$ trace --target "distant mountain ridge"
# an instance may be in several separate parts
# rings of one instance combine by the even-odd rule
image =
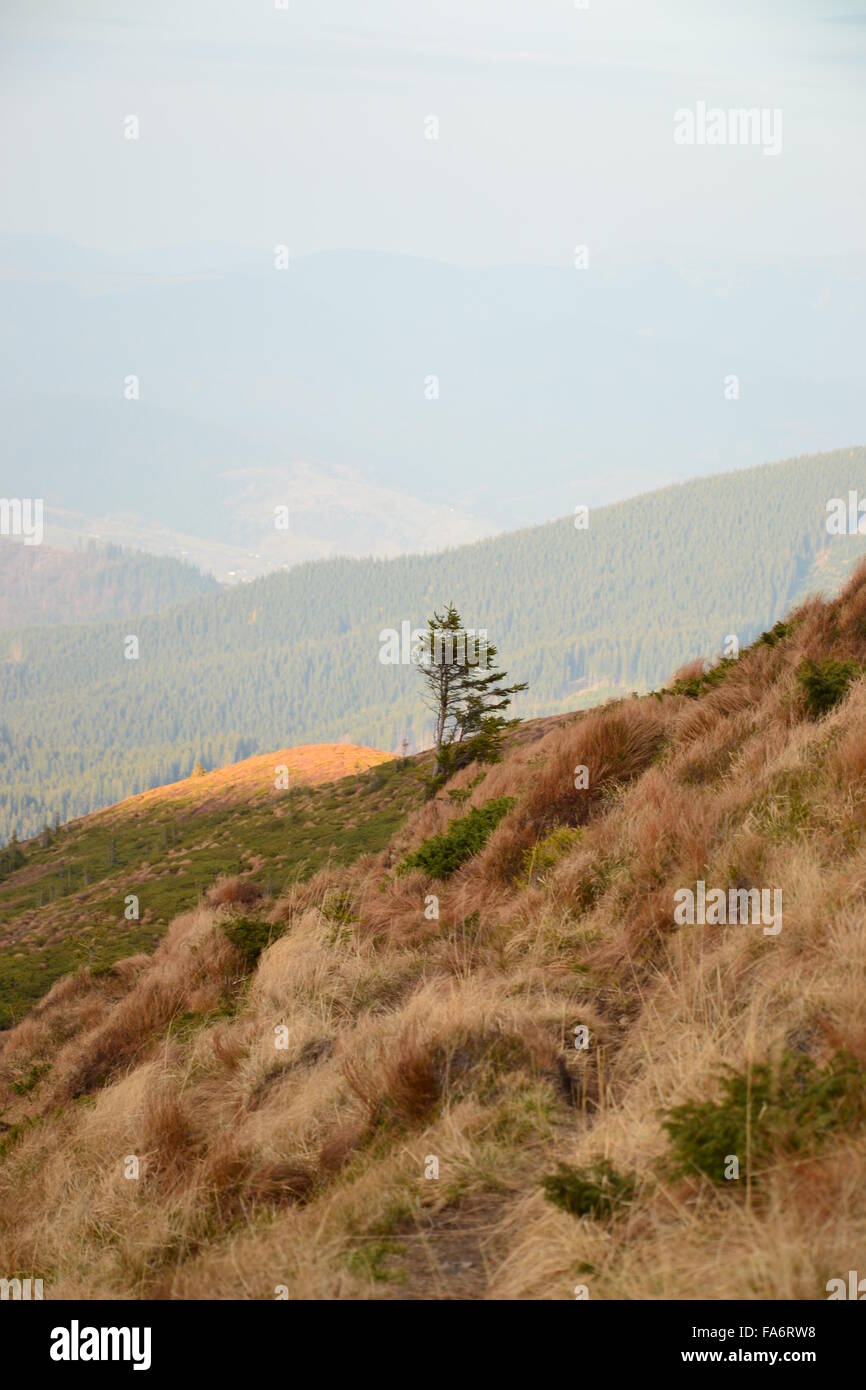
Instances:
[[[587,530],[577,530],[571,518],[430,555],[384,560],[341,559],[310,564],[184,604],[138,622],[139,658],[124,658],[125,624],[99,623],[82,630],[57,628],[0,635],[0,836],[32,834],[57,815],[61,821],[188,774],[197,756],[213,768],[266,749],[304,742],[347,740],[389,749],[425,747],[431,736],[415,670],[380,662],[382,630],[422,624],[435,607],[453,600],[469,627],[487,629],[510,675],[531,685],[515,706],[522,717],[550,714],[599,702],[609,695],[657,687],[686,659],[719,652],[731,634],[744,646],[809,592],[833,593],[866,547],[866,536],[828,536],[826,503],[866,484],[866,450],[856,447],[681,484],[591,512]]]
[[[565,244],[560,265],[470,268],[374,251],[333,251],[294,257],[286,271],[274,269],[273,247],[209,247],[110,255],[51,239],[0,238],[0,309],[6,329],[0,351],[5,450],[0,461],[0,496],[43,495],[50,524],[64,510],[74,531],[194,560],[224,580],[232,570],[249,577],[322,556],[418,553],[566,515],[580,501],[596,506],[671,482],[862,438],[861,326],[866,308],[866,260],[861,256],[803,261],[772,257],[746,266],[676,257],[635,266],[596,256],[578,273]],[[291,507],[292,529],[274,536],[272,500]],[[737,399],[726,397],[725,381],[737,373]],[[136,398],[124,397],[126,377],[135,378]]]

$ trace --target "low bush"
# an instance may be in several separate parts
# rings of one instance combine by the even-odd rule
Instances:
[[[852,682],[860,673],[860,666],[855,662],[829,659],[818,662],[807,659],[797,669],[797,681],[803,693],[807,712],[811,718],[817,719],[828,712],[844,699]]]
[[[662,1123],[671,1143],[672,1153],[669,1169],[674,1178],[698,1172],[717,1182],[725,1181],[726,1166],[733,1155],[753,1178],[783,1154],[812,1152],[834,1130],[853,1126],[866,1120],[866,1075],[860,1063],[849,1054],[840,1051],[821,1071],[810,1057],[786,1053],[777,1067],[764,1062],[743,1073],[731,1069],[721,1078],[722,1094],[718,1101],[684,1103],[668,1111]]]
[[[423,842],[417,850],[405,857],[397,867],[397,874],[404,874],[415,868],[420,869],[435,878],[443,879],[454,873],[465,861],[479,852],[502,819],[515,804],[514,797],[499,797],[487,802],[484,806],[472,809],[466,816],[457,818],[451,822],[446,831]]]
[[[572,850],[580,841],[584,833],[583,827],[556,826],[551,832],[524,851],[521,870],[518,880],[518,885],[525,886],[536,880],[544,881],[544,875]]]
[[[788,622],[778,621],[770,630],[762,633],[757,641],[756,645],[765,645],[771,647],[775,647],[779,642],[784,640],[792,631],[794,627],[794,622]]]
[[[633,1198],[636,1190],[636,1177],[634,1173],[621,1174],[605,1158],[585,1168],[576,1168],[560,1162],[555,1173],[547,1175],[541,1180],[546,1199],[574,1216],[607,1219],[620,1215]]]
[[[736,663],[735,658],[725,657],[707,670],[701,669],[698,674],[683,677],[675,680],[670,690],[674,694],[683,695],[689,698],[697,699],[724,681]]]
[[[246,969],[252,970],[263,950],[282,933],[279,928],[268,922],[244,916],[233,916],[219,923],[223,933],[241,955]]]

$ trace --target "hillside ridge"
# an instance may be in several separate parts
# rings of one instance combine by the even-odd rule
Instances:
[[[63,977],[0,1040],[0,1258],[62,1297],[208,1298],[229,1288],[247,1298],[390,1298],[690,1298],[711,1288],[716,1297],[818,1299],[857,1263],[866,1235],[862,1198],[866,1162],[866,565],[834,600],[810,599],[730,661],[686,664],[662,690],[516,731],[498,764],[464,768],[432,799],[423,790],[419,760],[389,761],[326,789],[303,789],[294,830],[361,831],[391,806],[391,823],[372,845],[361,836],[269,893],[261,887],[271,847],[255,824],[256,851],[232,874],[227,845],[215,859],[210,887],[175,918],[156,947]]]
[[[0,1027],[5,1026],[48,989],[58,976],[78,966],[107,967],[132,949],[152,949],[177,911],[193,906],[225,870],[251,873],[262,891],[272,895],[289,877],[310,872],[324,863],[383,843],[402,807],[420,794],[420,787],[397,768],[394,754],[353,744],[320,744],[281,749],[140,793],[23,842],[0,854]],[[349,824],[341,811],[344,789],[362,787],[360,802],[371,822]],[[129,917],[129,895],[135,895],[135,916]],[[362,774],[381,769],[366,785]]]

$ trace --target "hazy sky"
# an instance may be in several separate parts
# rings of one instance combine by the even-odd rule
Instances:
[[[285,11],[265,0],[0,0],[3,233],[52,235],[113,251],[210,242],[249,248],[287,243],[293,255],[338,248],[397,251],[469,265],[526,261],[569,265],[575,243],[587,243],[596,258],[635,261],[661,250],[727,255],[823,256],[862,248],[866,212],[863,147],[866,16],[853,4],[796,0],[591,0],[584,11],[569,0],[439,0],[435,5],[393,0],[289,0]],[[674,111],[701,101],[715,105],[781,108],[785,138],[781,158],[766,158],[759,148],[679,148],[673,140]],[[141,121],[138,142],[123,139],[123,121],[131,113]],[[425,140],[425,118],[438,117],[439,140]]]

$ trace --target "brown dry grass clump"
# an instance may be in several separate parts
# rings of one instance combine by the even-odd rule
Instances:
[[[447,1297],[569,1299],[580,1282],[596,1297],[822,1298],[827,1279],[857,1268],[866,1237],[866,1135],[853,1110],[816,1144],[780,1145],[754,1181],[718,1182],[710,1172],[674,1173],[664,1115],[689,1101],[719,1101],[723,1068],[756,1075],[790,1056],[820,1071],[842,1053],[866,1065],[866,681],[858,679],[824,718],[811,717],[796,673],[804,660],[866,662],[866,571],[833,603],[811,602],[697,693],[631,699],[517,732],[498,766],[465,769],[405,824],[386,851],[294,885],[276,904],[248,896],[242,879],[217,884],[203,907],[178,919],[156,953],[61,981],[0,1044],[0,1266],[43,1277],[51,1297],[272,1297],[280,1285],[294,1298]],[[770,937],[757,925],[677,925],[674,893],[701,880],[728,888],[782,888],[784,929]],[[506,795],[515,802],[481,850],[444,881],[395,872],[403,857],[469,810]],[[627,1182],[622,1206],[574,1213],[546,1199],[541,1180],[562,1162],[586,1174],[603,1159]],[[254,946],[241,952],[228,938],[240,912]]]
[[[218,907],[228,905],[249,905],[257,901],[263,896],[262,889],[254,881],[236,876],[220,878],[215,885],[209,890],[206,900],[211,907]]]

